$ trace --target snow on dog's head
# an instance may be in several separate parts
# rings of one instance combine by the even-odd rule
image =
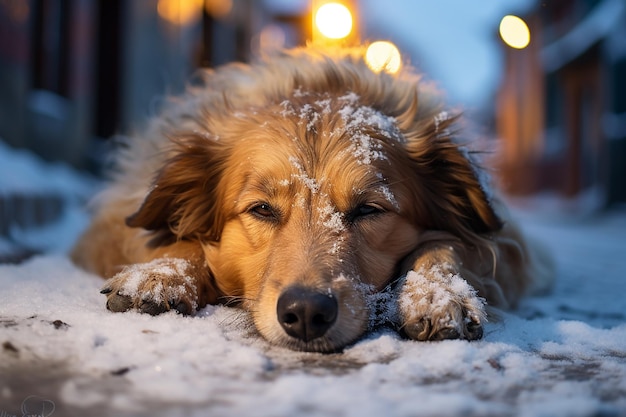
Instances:
[[[234,285],[244,289],[242,296],[244,306],[252,312],[257,329],[271,342],[301,350],[333,351],[353,341],[364,333],[370,321],[369,294],[384,288],[397,272],[400,260],[415,248],[419,229],[409,215],[412,205],[404,198],[412,193],[403,183],[402,167],[408,163],[408,156],[398,149],[401,143],[397,127],[392,119],[353,98],[348,102],[342,95],[301,90],[289,98],[290,116],[284,118],[284,102],[264,108],[252,108],[236,134],[237,141],[230,152],[224,190],[225,212],[229,213],[223,227],[218,245],[209,245],[205,254],[220,286]],[[260,121],[268,123],[259,129]]]
[[[192,240],[201,241],[207,264],[220,294],[250,310],[259,333],[273,343],[301,350],[334,351],[357,339],[367,329],[371,313],[371,293],[380,291],[403,272],[403,260],[417,248],[421,230],[454,231],[455,235],[465,237],[495,229],[500,226],[475,175],[473,165],[448,137],[454,118],[437,118],[443,109],[432,92],[422,89],[415,74],[392,75],[370,71],[357,50],[333,56],[306,50],[287,54],[250,66],[227,66],[207,76],[207,87],[194,87],[182,105],[171,110],[171,117],[160,119],[175,144],[143,206],[130,220],[129,225],[155,231],[153,245]]]

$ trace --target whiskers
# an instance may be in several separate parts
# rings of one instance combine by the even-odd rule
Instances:
[[[253,318],[250,310],[243,307],[246,305],[256,305],[256,300],[250,299],[240,296],[222,296],[219,301],[225,307],[229,307],[222,310],[223,317],[219,324],[221,328],[231,328],[240,330],[244,336],[259,336],[258,332],[254,324]]]
[[[250,299],[240,296],[225,296],[227,295],[220,297],[219,302],[224,305],[230,307],[240,307],[246,302],[249,304],[254,302],[257,300]]]

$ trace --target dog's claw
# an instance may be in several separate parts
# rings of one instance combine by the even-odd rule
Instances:
[[[106,287],[100,290],[100,294],[106,294],[104,295],[111,293],[112,291],[113,290],[109,287]]]

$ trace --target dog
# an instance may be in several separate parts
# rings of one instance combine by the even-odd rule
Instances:
[[[403,335],[413,340],[481,339],[488,307],[511,308],[533,288],[545,286],[550,279],[544,257],[528,244],[484,179],[484,172],[462,138],[458,117],[446,109],[440,95],[407,66],[395,76],[367,68],[362,48],[327,51],[304,48],[279,53],[252,64],[229,64],[214,70],[205,70],[180,98],[171,100],[141,135],[130,140],[118,154],[110,185],[97,199],[93,220],[72,251],[72,259],[79,265],[108,279],[101,292],[107,296],[106,307],[113,312],[136,310],[155,315],[172,310],[189,315],[209,304],[235,305],[250,312],[255,329],[272,344],[300,351],[336,352],[360,339],[368,330],[377,308],[376,297],[386,293],[391,319]]]

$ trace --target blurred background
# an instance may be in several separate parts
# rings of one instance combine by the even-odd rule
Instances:
[[[106,160],[105,156],[116,135],[132,134],[157,112],[161,98],[181,92],[192,73],[199,67],[212,67],[231,61],[252,61],[258,55],[311,42],[334,44],[376,43],[368,60],[375,71],[396,71],[399,65],[413,65],[442,89],[453,107],[463,110],[480,128],[478,134],[488,142],[494,177],[509,196],[546,196],[599,210],[626,203],[626,2],[622,0],[437,0],[336,0],[0,0],[0,238],[15,242],[21,228],[48,224],[63,215],[68,194],[81,190],[78,201],[92,189],[91,176],[98,177]],[[75,182],[65,170],[68,166],[81,173]],[[28,175],[36,164],[41,173],[35,180]]]

